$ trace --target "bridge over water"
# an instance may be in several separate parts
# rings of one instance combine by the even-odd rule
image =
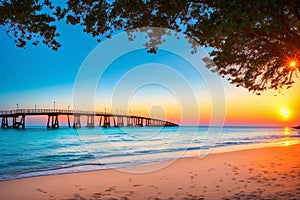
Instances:
[[[73,116],[73,121],[72,128],[81,128],[82,124],[81,119],[82,116],[86,116],[86,127],[92,128],[96,126],[95,121],[98,116],[99,120],[98,126],[107,128],[112,126],[115,127],[141,127],[146,126],[150,127],[165,126],[179,126],[172,122],[167,121],[163,120],[140,116],[122,114],[118,114],[102,112],[81,111],[75,110],[49,109],[16,109],[18,110],[0,111],[0,116],[2,119],[1,128],[13,128],[18,129],[20,128],[25,129],[26,125],[26,116],[48,116],[47,124],[46,127],[55,129],[59,127],[59,116],[66,116],[67,118],[69,128],[71,127],[70,116]]]

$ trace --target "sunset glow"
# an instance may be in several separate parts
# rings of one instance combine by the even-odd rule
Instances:
[[[286,108],[281,108],[280,112],[282,116],[284,119],[288,119],[290,115],[290,110]]]

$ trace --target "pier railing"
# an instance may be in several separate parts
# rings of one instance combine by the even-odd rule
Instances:
[[[5,115],[22,114],[46,114],[51,113],[72,114],[95,114],[93,115],[102,114],[111,114],[113,113],[98,112],[90,111],[74,110],[56,109],[15,109],[17,110],[12,110],[0,111],[0,115]]]

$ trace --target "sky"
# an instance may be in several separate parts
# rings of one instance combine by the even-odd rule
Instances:
[[[190,49],[184,39],[169,38],[156,54],[148,54],[143,46],[145,39],[142,34],[133,42],[128,41],[125,33],[121,33],[99,43],[91,36],[83,32],[80,26],[65,25],[64,22],[58,22],[58,31],[61,35],[58,39],[62,46],[58,51],[54,51],[41,44],[36,47],[30,44],[23,48],[17,48],[14,42],[0,29],[0,64],[1,68],[0,91],[0,110],[7,110],[16,109],[16,104],[20,108],[53,108],[55,100],[56,108],[67,109],[70,104],[71,109],[92,110],[148,116],[170,120],[185,125],[204,125],[253,126],[291,126],[300,124],[300,109],[299,100],[300,80],[296,78],[296,83],[291,89],[279,91],[270,90],[259,96],[249,92],[243,88],[238,88],[208,70],[200,58],[208,55],[203,47],[196,55],[190,55]]]

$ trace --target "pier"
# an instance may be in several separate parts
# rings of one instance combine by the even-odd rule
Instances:
[[[1,128],[25,129],[26,125],[26,116],[48,116],[46,127],[48,128],[56,129],[60,127],[59,122],[59,116],[67,116],[68,128],[80,128],[85,125],[86,127],[93,128],[96,126],[107,128],[112,127],[141,127],[145,126],[150,127],[175,126],[179,126],[172,122],[167,121],[163,120],[140,116],[122,114],[118,114],[102,112],[81,111],[73,110],[51,109],[16,109],[18,110],[0,111],[1,123]],[[85,116],[87,120],[85,124],[82,124],[81,119],[82,116]],[[73,122],[71,125],[70,116],[73,116]]]

